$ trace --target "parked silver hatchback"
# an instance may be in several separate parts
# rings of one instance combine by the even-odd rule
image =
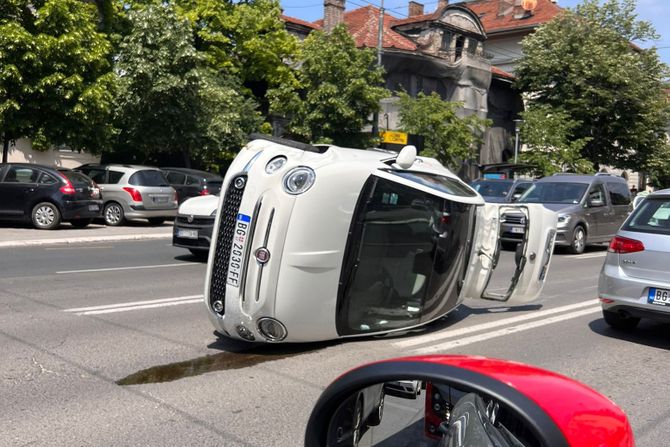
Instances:
[[[641,318],[647,318],[670,322],[670,188],[649,195],[634,211],[624,223],[610,244],[605,262],[600,274],[598,290],[605,321],[612,327],[620,329],[632,329],[638,324]]]
[[[92,178],[99,185],[104,200],[103,217],[106,225],[117,226],[123,224],[126,219],[147,219],[151,224],[158,225],[164,222],[168,218],[176,216],[178,207],[178,200],[176,190],[170,186],[161,170],[157,168],[137,165],[118,165],[114,164],[102,165],[86,164],[75,169]]]

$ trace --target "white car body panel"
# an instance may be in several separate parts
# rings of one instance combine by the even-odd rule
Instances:
[[[339,148],[333,145],[323,154],[305,151],[266,140],[253,140],[242,149],[228,170],[224,180],[216,217],[205,285],[205,301],[210,319],[219,333],[235,338],[243,338],[237,333],[240,325],[258,341],[267,341],[256,327],[260,318],[269,317],[279,320],[287,330],[286,342],[305,342],[341,338],[335,323],[341,272],[353,216],[364,184],[373,175],[453,201],[483,207],[485,203],[482,197],[434,159],[419,157],[409,170],[441,175],[456,180],[471,192],[473,196],[454,196],[380,170],[395,167],[383,162],[394,159],[397,154],[380,151]],[[213,311],[210,295],[217,257],[226,247],[218,246],[219,228],[224,217],[226,199],[231,183],[241,174],[248,175],[237,214],[251,217],[244,247],[239,278],[225,285],[225,311],[222,316]],[[300,195],[292,195],[285,192],[282,186],[283,175],[297,166],[307,166],[314,170],[316,179],[311,189]],[[527,277],[523,277],[513,297],[516,302],[525,302],[536,297],[543,283],[534,289],[530,284],[537,273],[534,269]],[[264,167],[279,154],[287,157],[287,162],[278,172],[267,174]],[[499,219],[494,226],[486,223],[478,229],[476,238],[483,238],[490,232],[496,239]],[[251,258],[260,247],[269,251],[269,261],[263,265]],[[549,225],[551,220],[533,206],[532,214],[542,218],[542,225]],[[531,233],[531,243],[546,247],[539,230],[536,237]],[[217,271],[216,287],[221,287],[220,271]],[[479,267],[484,270],[491,267],[482,262]],[[539,251],[529,245],[528,251]],[[479,274],[471,270],[470,276]],[[555,213],[553,223],[555,232]]]
[[[184,201],[179,207],[178,214],[182,215],[205,216],[211,216],[213,212],[217,210],[220,200],[219,196],[211,195],[206,195],[204,196],[193,197]]]

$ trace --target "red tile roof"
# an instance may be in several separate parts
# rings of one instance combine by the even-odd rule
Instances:
[[[491,71],[494,76],[510,80],[516,80],[516,77],[512,74],[505,71],[497,67],[493,66],[491,66]]]
[[[313,23],[300,19],[289,16],[283,15],[282,13],[281,18],[284,22],[292,23],[313,29],[319,29],[320,27]]]
[[[480,19],[487,34],[491,33],[514,30],[519,28],[534,27],[538,26],[549,21],[563,10],[560,6],[550,0],[538,0],[537,5],[532,14],[527,17],[519,19],[515,18],[515,14],[511,12],[503,16],[498,16],[501,1],[505,0],[476,0],[476,1],[457,5],[466,7],[472,10]],[[432,13],[425,14],[396,21],[393,25],[398,25],[421,22],[436,19],[441,15],[442,10],[437,10]]]
[[[353,37],[358,47],[377,48],[380,10],[372,6],[367,6],[346,12],[344,16],[344,22],[347,26],[349,32]],[[396,21],[394,17],[384,13],[383,26],[383,48],[391,48],[412,51],[417,50],[415,43],[392,29]]]

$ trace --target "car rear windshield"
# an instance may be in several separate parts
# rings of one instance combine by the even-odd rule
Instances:
[[[131,176],[129,180],[129,184],[137,186],[158,187],[165,187],[170,186],[166,179],[161,171],[148,169],[146,170],[141,170],[135,173]]]
[[[60,171],[75,187],[82,186],[92,186],[93,182],[90,178],[80,173],[73,171]]]
[[[472,187],[483,196],[492,197],[505,197],[508,193],[514,181],[477,181],[472,184]]]
[[[394,174],[422,185],[442,192],[447,194],[468,197],[475,197],[477,194],[460,181],[445,176],[412,171],[388,171]]]
[[[538,182],[532,186],[521,196],[517,202],[522,203],[554,203],[577,204],[581,201],[588,186],[586,183],[558,182]]]
[[[628,231],[635,231],[640,232],[670,235],[670,198],[659,198],[647,197],[633,212],[631,216],[621,229]]]

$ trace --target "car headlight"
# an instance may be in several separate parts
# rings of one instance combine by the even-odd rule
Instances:
[[[267,164],[264,171],[268,174],[272,174],[278,171],[286,164],[287,160],[286,156],[277,156],[270,160]]]
[[[303,167],[297,167],[288,172],[283,179],[283,187],[286,192],[293,195],[302,194],[311,188],[315,181],[315,173],[311,168],[302,166]]]
[[[570,220],[571,216],[569,215],[559,215],[558,218],[558,225],[559,227],[563,227],[567,225]]]

